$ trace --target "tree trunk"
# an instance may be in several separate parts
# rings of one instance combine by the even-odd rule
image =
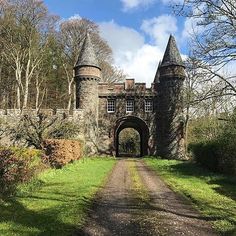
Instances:
[[[36,97],[35,106],[36,112],[38,115],[39,107],[39,95],[40,91],[39,86],[38,78],[36,78]]]
[[[22,80],[22,67],[19,56],[18,54],[15,60],[16,69],[15,67],[16,84],[16,87],[17,99],[16,103],[17,109],[21,109],[21,96]]]
[[[68,79],[68,94],[69,98],[68,99],[68,104],[67,108],[68,112],[70,111],[72,102],[73,92],[73,78],[69,81]]]
[[[189,108],[187,108],[186,116],[184,130],[184,138],[185,146],[184,144],[185,148],[185,153],[187,153],[188,141],[188,131],[189,117]]]
[[[23,105],[23,109],[27,108],[28,104],[29,89],[29,81],[27,77],[25,83],[24,96]]]

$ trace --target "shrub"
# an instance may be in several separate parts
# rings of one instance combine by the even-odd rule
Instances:
[[[217,144],[209,141],[210,142],[193,143],[189,144],[188,148],[192,153],[195,160],[203,166],[207,167],[210,170],[214,171],[218,171],[219,169],[219,165],[218,148]]]
[[[229,173],[234,174],[236,175],[236,115],[235,112],[225,124],[224,128],[219,134],[219,135],[217,139],[218,146],[220,147],[218,151],[219,159],[219,165],[220,171]]]
[[[49,128],[53,126],[57,119],[57,117],[48,117],[47,115],[43,114],[39,114],[36,116],[24,115],[21,119],[19,123],[16,127],[13,127],[10,133],[11,134],[11,138],[14,142],[15,143],[19,142],[22,143],[22,142],[28,146],[32,146],[38,149],[41,149],[42,147],[41,145],[44,139],[47,138]]]
[[[60,139],[71,139],[75,138],[78,134],[79,132],[79,128],[78,124],[71,121],[67,121],[65,120],[58,122],[50,131],[47,138]]]
[[[202,138],[196,139],[196,141],[188,145],[189,149],[193,154],[197,162],[211,170],[229,174],[236,174],[236,147],[235,143],[236,137],[236,113],[234,113],[229,117],[220,121],[222,123],[215,128],[214,135],[207,138]],[[192,131],[201,130],[201,125],[197,128],[192,128]],[[208,130],[212,129],[208,127]],[[211,126],[211,124],[208,125]],[[207,134],[207,132],[204,133]]]
[[[42,144],[45,139],[56,138],[65,139],[69,139],[73,138],[78,134],[79,130],[78,126],[76,123],[69,121],[65,119],[60,120],[58,117],[54,116],[50,117],[41,113],[36,116],[24,115],[17,126],[13,128],[10,133],[11,134],[11,138],[14,143],[18,143],[26,145],[29,147],[33,146],[38,149],[42,149]]]
[[[123,154],[131,156],[140,155],[140,137],[139,133],[135,130],[131,128],[126,128],[121,131],[119,137],[119,146],[120,144],[119,152]]]
[[[6,122],[2,119],[0,119],[0,140],[4,134],[5,134],[7,130],[7,126]]]
[[[14,194],[15,191],[18,184],[29,180],[35,176],[39,172],[44,168],[41,161],[40,157],[41,153],[36,150],[32,150],[20,149],[12,148],[14,149],[0,149],[0,185],[1,187],[0,192],[1,196]]]
[[[60,140],[52,139],[47,139],[49,140],[45,140],[43,144],[45,153],[47,155],[43,158],[53,167],[60,168],[66,164],[72,162],[81,158],[82,156],[82,146],[80,141],[74,140],[68,140],[58,139]]]
[[[202,117],[197,119],[189,121],[188,134],[188,143],[195,143],[204,142],[208,141],[213,140],[219,135],[219,131],[222,129],[222,121],[220,121],[215,117]]]

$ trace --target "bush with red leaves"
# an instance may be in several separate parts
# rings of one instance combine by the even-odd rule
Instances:
[[[81,158],[83,154],[82,151],[83,150],[81,142],[77,140],[54,139],[45,139],[43,143],[43,147],[46,155],[44,157],[44,161],[48,163],[53,167],[58,168],[60,168],[65,165]]]
[[[22,183],[27,181],[31,179],[35,174],[36,168],[32,167],[32,158],[19,158],[19,157],[16,152],[10,149],[2,149],[4,150],[0,150],[0,187],[1,185],[0,191],[0,195],[5,196],[11,195],[15,193],[16,188],[19,183]]]

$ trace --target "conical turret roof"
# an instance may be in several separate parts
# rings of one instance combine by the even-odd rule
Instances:
[[[94,49],[89,33],[87,32],[85,39],[82,46],[81,51],[76,64],[75,67],[87,66],[91,66],[95,67],[100,68],[99,65]]]
[[[175,65],[184,66],[182,59],[180,55],[180,53],[177,47],[177,45],[175,39],[171,34],[169,38],[169,39],[164,55],[161,65],[161,67],[169,66],[171,65]]]
[[[154,81],[154,83],[159,83],[160,72],[161,62],[160,60],[158,66],[155,76]]]

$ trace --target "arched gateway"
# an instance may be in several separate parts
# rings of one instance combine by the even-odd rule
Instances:
[[[117,120],[115,128],[114,139],[114,145],[116,153],[116,156],[120,156],[119,151],[119,135],[122,130],[126,128],[132,128],[139,132],[140,138],[140,156],[143,156],[148,155],[148,146],[149,134],[149,130],[147,124],[141,119],[137,117],[133,116],[126,116]]]
[[[87,152],[91,154],[106,154],[119,155],[119,145],[118,138],[121,131],[126,128],[132,128],[138,131],[140,135],[140,155],[159,155],[166,158],[174,158],[179,159],[184,156],[183,150],[183,123],[181,119],[183,106],[182,103],[182,89],[185,76],[184,66],[178,50],[176,44],[174,37],[170,36],[164,56],[162,61],[159,65],[151,87],[146,89],[146,83],[136,83],[134,79],[128,79],[122,83],[101,83],[101,70],[89,35],[87,35],[77,62],[75,66],[76,102],[75,112],[77,112],[81,128],[81,136],[84,140]]]

